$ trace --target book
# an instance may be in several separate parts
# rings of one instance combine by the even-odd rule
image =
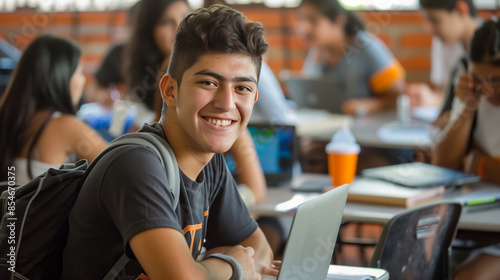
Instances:
[[[347,202],[356,202],[369,203],[402,207],[409,208],[428,203],[441,200],[445,191],[445,185],[429,188],[413,188],[395,184],[385,181],[375,179],[363,178],[357,177],[350,187]]]

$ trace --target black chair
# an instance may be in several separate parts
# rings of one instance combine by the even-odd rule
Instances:
[[[423,279],[427,280],[434,279],[449,279],[450,275],[448,263],[451,251],[451,244],[454,237],[461,212],[461,205],[456,202],[440,202],[413,208],[394,216],[384,227],[369,265],[371,267],[382,268],[388,271],[391,279]]]

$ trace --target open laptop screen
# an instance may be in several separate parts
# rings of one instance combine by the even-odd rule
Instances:
[[[285,183],[290,182],[292,178],[292,168],[294,163],[295,157],[294,147],[295,143],[295,127],[290,125],[253,124],[249,124],[248,128],[252,137],[268,186],[276,186]],[[233,157],[228,153],[226,157],[227,164],[230,170],[237,179],[237,172],[235,163]]]

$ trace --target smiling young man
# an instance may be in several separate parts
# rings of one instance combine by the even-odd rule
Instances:
[[[234,181],[229,172],[221,153],[226,152],[245,129],[257,97],[257,87],[262,57],[268,46],[263,37],[263,27],[257,23],[246,23],[243,15],[232,9],[217,4],[207,9],[200,9],[186,17],[179,26],[168,71],[159,84],[165,105],[160,122],[144,126],[140,131],[158,134],[166,139],[172,148],[178,162],[181,182],[179,204],[175,209],[171,195],[166,185],[167,179],[159,158],[148,147],[127,147],[108,165],[98,163],[85,182],[70,217],[70,233],[64,255],[63,279],[101,279],[124,251],[132,260],[120,275],[121,279],[132,279],[142,273],[151,279],[244,279],[260,279],[260,274],[276,274],[277,270],[269,268],[273,257],[268,243],[239,196]],[[208,250],[204,259],[199,258],[203,246]]]

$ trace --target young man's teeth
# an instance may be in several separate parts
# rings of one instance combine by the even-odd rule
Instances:
[[[230,125],[232,121],[230,120],[216,120],[211,118],[207,118],[207,121],[215,125],[220,126],[226,126]]]

